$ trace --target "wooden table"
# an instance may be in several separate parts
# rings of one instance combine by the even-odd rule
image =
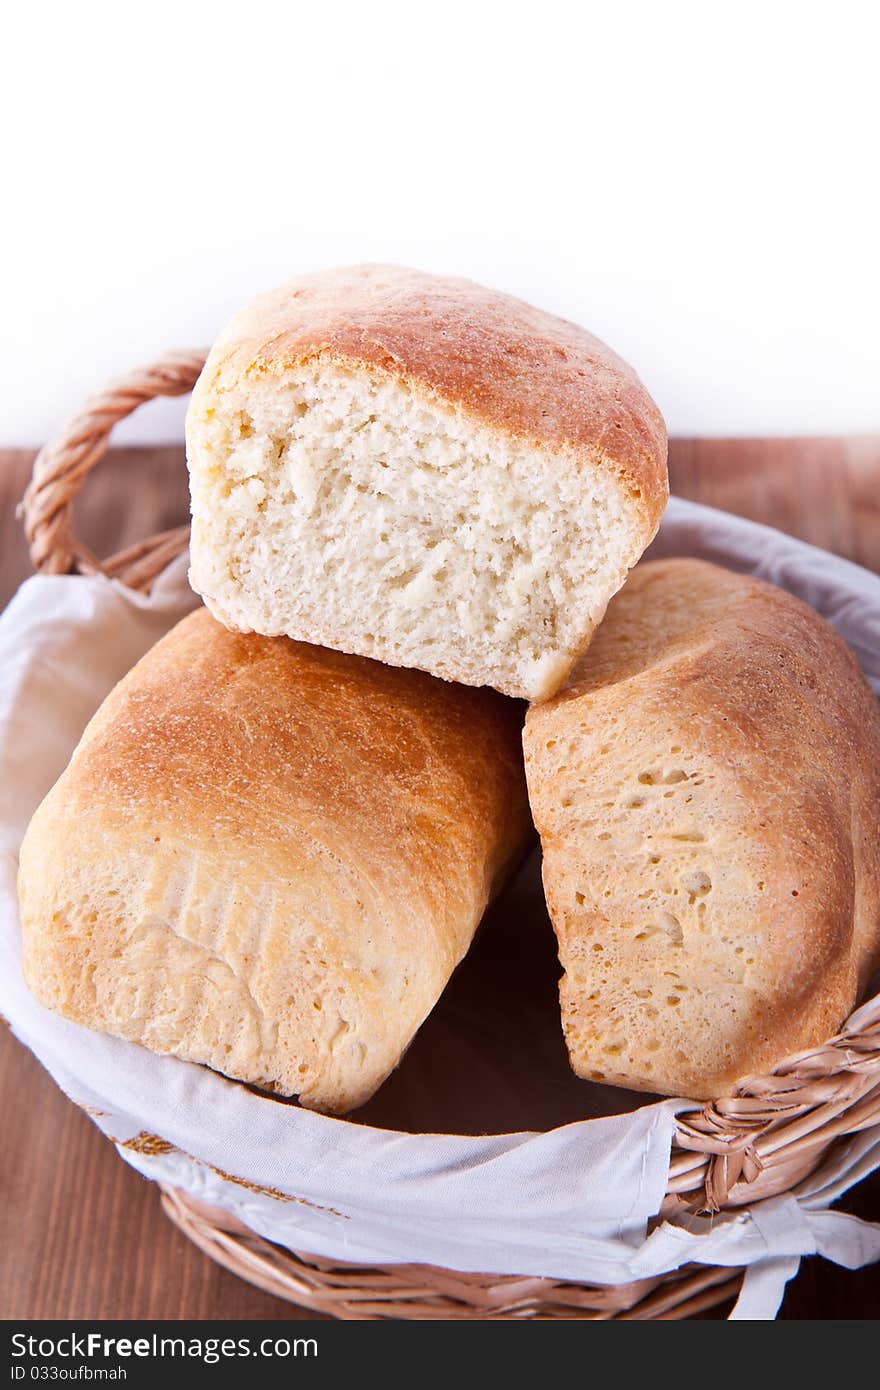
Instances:
[[[283,1319],[310,1315],[256,1290],[220,1269],[189,1244],[161,1214],[156,1189],[124,1164],[88,1118],[65,1099],[29,1053],[6,1032],[0,1037],[0,1318],[234,1318]],[[671,482],[676,493],[771,524],[880,572],[880,437],[848,440],[752,441],[677,440],[671,450]],[[186,482],[179,449],[115,450],[89,482],[79,507],[79,532],[98,554],[108,554],[152,532],[178,523],[187,514]],[[871,1318],[880,1314],[880,1266],[851,1274],[814,1259],[806,1262],[785,1296],[783,1318]],[[29,572],[27,552],[13,511],[29,473],[32,451],[0,450],[0,607]],[[874,1175],[846,1198],[841,1207],[869,1219],[880,1220],[880,1174]]]

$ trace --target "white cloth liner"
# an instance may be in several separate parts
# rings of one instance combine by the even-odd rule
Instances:
[[[802,1254],[819,1253],[853,1269],[880,1257],[880,1228],[827,1209],[850,1185],[880,1165],[880,1135],[859,1134],[794,1192],[711,1218],[681,1217],[644,1234],[665,1193],[676,1100],[653,1104],[628,1114],[570,1124],[551,1131],[482,1137],[399,1134],[322,1116],[263,1097],[212,1072],[73,1025],[43,1009],[30,995],[22,978],[15,880],[18,848],[29,817],[65,765],[88,718],[115,682],[195,601],[186,586],[184,559],[171,565],[148,599],[104,579],[36,576],[25,583],[0,621],[0,1008],[18,1038],[31,1049],[65,1091],[120,1145],[145,1131],[175,1146],[165,1154],[119,1148],[124,1159],[150,1179],[169,1183],[229,1210],[258,1232],[287,1247],[352,1261],[427,1263],[460,1270],[540,1275],[612,1284],[674,1269],[691,1261],[750,1267],[733,1317],[772,1318]],[[875,689],[880,693],[880,578],[835,557],[750,522],[673,498],[652,554],[696,554],[769,579],[806,599],[837,627],[856,653]]]

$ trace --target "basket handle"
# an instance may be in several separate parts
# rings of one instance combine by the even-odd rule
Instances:
[[[55,437],[42,448],[34,461],[31,479],[19,508],[34,568],[42,574],[97,573],[120,579],[130,587],[147,592],[163,568],[186,548],[189,528],[184,526],[158,534],[102,562],[75,535],[73,527],[73,502],[86,478],[106,453],[114,425],[156,396],[180,396],[192,390],[205,362],[205,349],[168,353],[150,365],[135,369],[89,397]]]

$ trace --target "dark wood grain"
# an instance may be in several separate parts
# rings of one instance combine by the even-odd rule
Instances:
[[[155,1188],[123,1163],[94,1125],[60,1093],[31,1055],[4,1030],[0,1034],[0,1318],[234,1318],[284,1319],[310,1315],[254,1289],[218,1268],[183,1238],[161,1213]],[[839,440],[680,440],[671,447],[670,470],[674,492],[775,526],[880,572],[880,438]],[[77,506],[77,525],[82,538],[99,554],[106,554],[186,518],[186,484],[180,448],[115,450],[90,479]],[[880,1310],[880,1266],[850,1273],[815,1259],[805,1261],[783,1302],[783,1318],[875,1318]],[[13,511],[27,481],[33,450],[0,450],[0,606],[29,572],[28,553]],[[847,1197],[841,1206],[867,1219],[880,1220],[880,1175],[876,1174]]]

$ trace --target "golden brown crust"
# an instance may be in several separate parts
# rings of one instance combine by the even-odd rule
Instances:
[[[76,1021],[191,1059],[326,1109],[345,1110],[365,1099],[396,1063],[468,945],[488,897],[531,833],[519,749],[522,707],[491,692],[450,686],[422,674],[289,641],[229,633],[202,609],[179,624],[112,692],[89,726],[68,769],[35,815],[22,848],[20,884],[27,979],[43,1002]]]
[[[767,1069],[791,1052],[821,1043],[848,1014],[880,960],[880,715],[876,701],[848,648],[814,611],[782,590],[695,560],[670,560],[637,567],[563,693],[528,714],[524,738],[531,803],[543,845],[546,894],[567,973],[561,989],[566,1036],[576,1071],[639,1089],[684,1093],[699,1099],[723,1093],[743,1075]]]
[[[462,279],[448,279],[392,266],[364,265],[303,277],[257,298],[235,317],[212,349],[202,380],[204,391],[255,373],[285,371],[317,356],[387,374],[500,430],[613,472],[640,501],[646,537],[654,534],[668,496],[665,425],[658,410],[633,370],[604,344],[583,329],[513,298]]]

